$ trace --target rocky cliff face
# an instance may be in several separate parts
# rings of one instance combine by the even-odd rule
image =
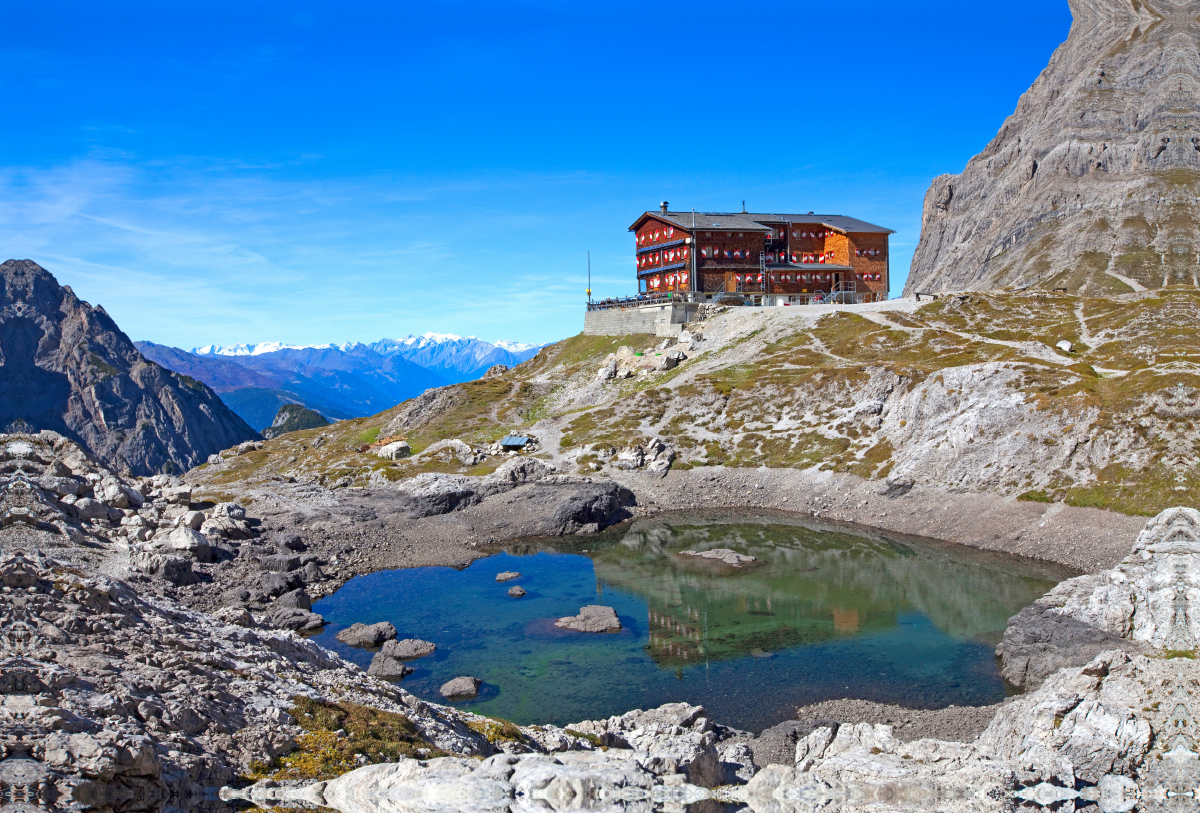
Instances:
[[[1033,285],[1104,294],[1183,284],[1196,287],[1200,244],[1196,228],[1200,211],[1200,57],[1194,44],[1200,33],[1200,3],[1193,0],[1069,0],[1075,18],[1069,36],[993,140],[960,174],[937,177],[925,198],[922,235],[904,292],[989,289]]]
[[[146,360],[102,308],[90,306],[33,261],[10,260],[0,265],[0,429],[14,424],[53,430],[73,439],[116,470],[136,475],[181,472],[205,461],[209,455],[257,435],[206,386]]]

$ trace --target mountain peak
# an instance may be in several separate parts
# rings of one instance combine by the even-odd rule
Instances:
[[[0,265],[0,422],[0,432],[13,423],[53,431],[71,438],[116,470],[137,475],[184,471],[205,461],[210,454],[257,435],[205,385],[148,361],[103,309],[80,300],[37,263],[27,260],[10,260]]]
[[[1196,258],[1200,251],[1195,224],[1200,218],[1200,142],[1189,135],[1200,129],[1200,108],[1193,78],[1200,74],[1200,59],[1196,51],[1198,0],[1070,0],[1075,19],[1068,36],[993,139],[959,174],[936,177],[925,198],[920,240],[904,292],[953,291],[1035,286],[1105,294],[1195,283]]]

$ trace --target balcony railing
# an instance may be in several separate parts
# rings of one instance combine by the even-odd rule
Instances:
[[[612,298],[587,303],[587,310],[591,311],[632,308],[665,304],[688,301],[694,295],[687,292],[673,292],[660,294],[646,294],[628,297]]]

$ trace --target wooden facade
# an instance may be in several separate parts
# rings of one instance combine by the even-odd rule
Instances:
[[[711,296],[722,292],[762,295],[777,300],[791,297],[805,299],[835,291],[851,291],[873,299],[886,299],[889,291],[889,229],[844,216],[670,212],[665,203],[659,212],[646,212],[629,229],[634,234],[639,293],[652,294],[687,292]]]

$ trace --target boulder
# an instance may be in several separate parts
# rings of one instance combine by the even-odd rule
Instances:
[[[1019,687],[1035,688],[1054,671],[1087,663],[1104,651],[1144,652],[1154,649],[1189,651],[1200,647],[1200,636],[1180,617],[1192,618],[1192,610],[1179,610],[1179,604],[1193,601],[1194,585],[1200,582],[1200,512],[1190,508],[1170,508],[1148,522],[1129,555],[1113,569],[1064,581],[1012,619],[997,652],[1005,678]]]
[[[213,561],[212,550],[204,536],[198,532],[186,527],[177,527],[163,538],[155,541],[155,546],[162,550],[192,558],[199,562],[205,563]]]
[[[336,637],[341,642],[354,647],[375,647],[396,638],[397,629],[390,622],[379,622],[371,625],[356,623],[338,633]]]
[[[619,632],[622,627],[615,610],[611,607],[599,605],[589,605],[581,608],[578,616],[560,618],[554,623],[557,627],[581,632],[594,633],[610,633]]]
[[[506,582],[520,577],[522,575],[518,572],[512,571],[506,571],[498,574],[495,580],[498,582]]]
[[[319,615],[299,608],[289,607],[280,607],[269,613],[268,620],[272,626],[282,629],[287,629],[300,632],[314,632],[320,630],[324,625],[324,619]]]
[[[525,589],[518,585],[512,587],[507,591],[509,596],[516,598],[524,597],[528,593]]]
[[[308,611],[312,610],[311,598],[305,590],[301,589],[296,589],[284,593],[277,598],[274,603],[274,607],[279,608],[296,608]]]
[[[294,574],[268,573],[261,573],[255,581],[256,587],[264,594],[270,597],[275,597],[301,586],[301,580]]]
[[[374,454],[378,457],[391,460],[396,460],[408,457],[411,453],[411,449],[409,445],[406,441],[396,441],[375,449]]]
[[[199,511],[188,511],[179,517],[178,522],[178,527],[183,527],[198,531],[202,526],[206,518],[203,512]]]
[[[726,772],[719,759],[716,749],[716,736],[712,722],[707,718],[704,708],[683,703],[672,703],[649,711],[636,710],[600,721],[588,721],[571,725],[568,729],[598,738],[602,746],[620,749],[632,749],[638,753],[638,763],[659,776],[680,772],[686,775],[688,782],[701,787],[714,787],[726,782]]]
[[[303,552],[309,548],[300,535],[287,534],[278,538],[277,544],[282,548],[296,552]]]
[[[246,628],[254,628],[256,625],[250,613],[244,607],[232,606],[225,606],[214,611],[213,616],[224,623]]]
[[[235,520],[244,520],[246,516],[246,511],[240,504],[227,502],[215,504],[210,515],[214,518],[225,518]]]
[[[287,573],[301,568],[301,559],[298,555],[290,554],[274,554],[265,556],[260,559],[260,564],[267,572]]]
[[[450,699],[475,697],[482,682],[479,678],[467,676],[461,676],[450,681],[441,686],[439,692],[445,698]]]
[[[171,504],[184,505],[190,505],[192,498],[192,490],[190,486],[186,485],[179,485],[162,488],[162,498]]]
[[[79,496],[81,492],[83,483],[71,477],[48,475],[42,475],[36,482],[43,490],[60,498],[66,496]]]
[[[383,644],[381,653],[389,657],[399,660],[414,659],[426,656],[433,653],[436,649],[436,645],[431,642],[418,639],[404,639],[402,640],[390,640]]]
[[[368,668],[367,673],[372,676],[387,679],[401,679],[415,671],[410,667],[406,666],[403,662],[380,651],[373,658]]]
[[[130,555],[130,564],[134,569],[151,576],[164,579],[172,584],[179,586],[197,583],[197,577],[193,570],[191,561],[185,558],[142,551]]]
[[[78,517],[82,520],[91,520],[106,519],[108,515],[108,506],[99,500],[87,497],[83,497],[75,502],[73,507]]]

